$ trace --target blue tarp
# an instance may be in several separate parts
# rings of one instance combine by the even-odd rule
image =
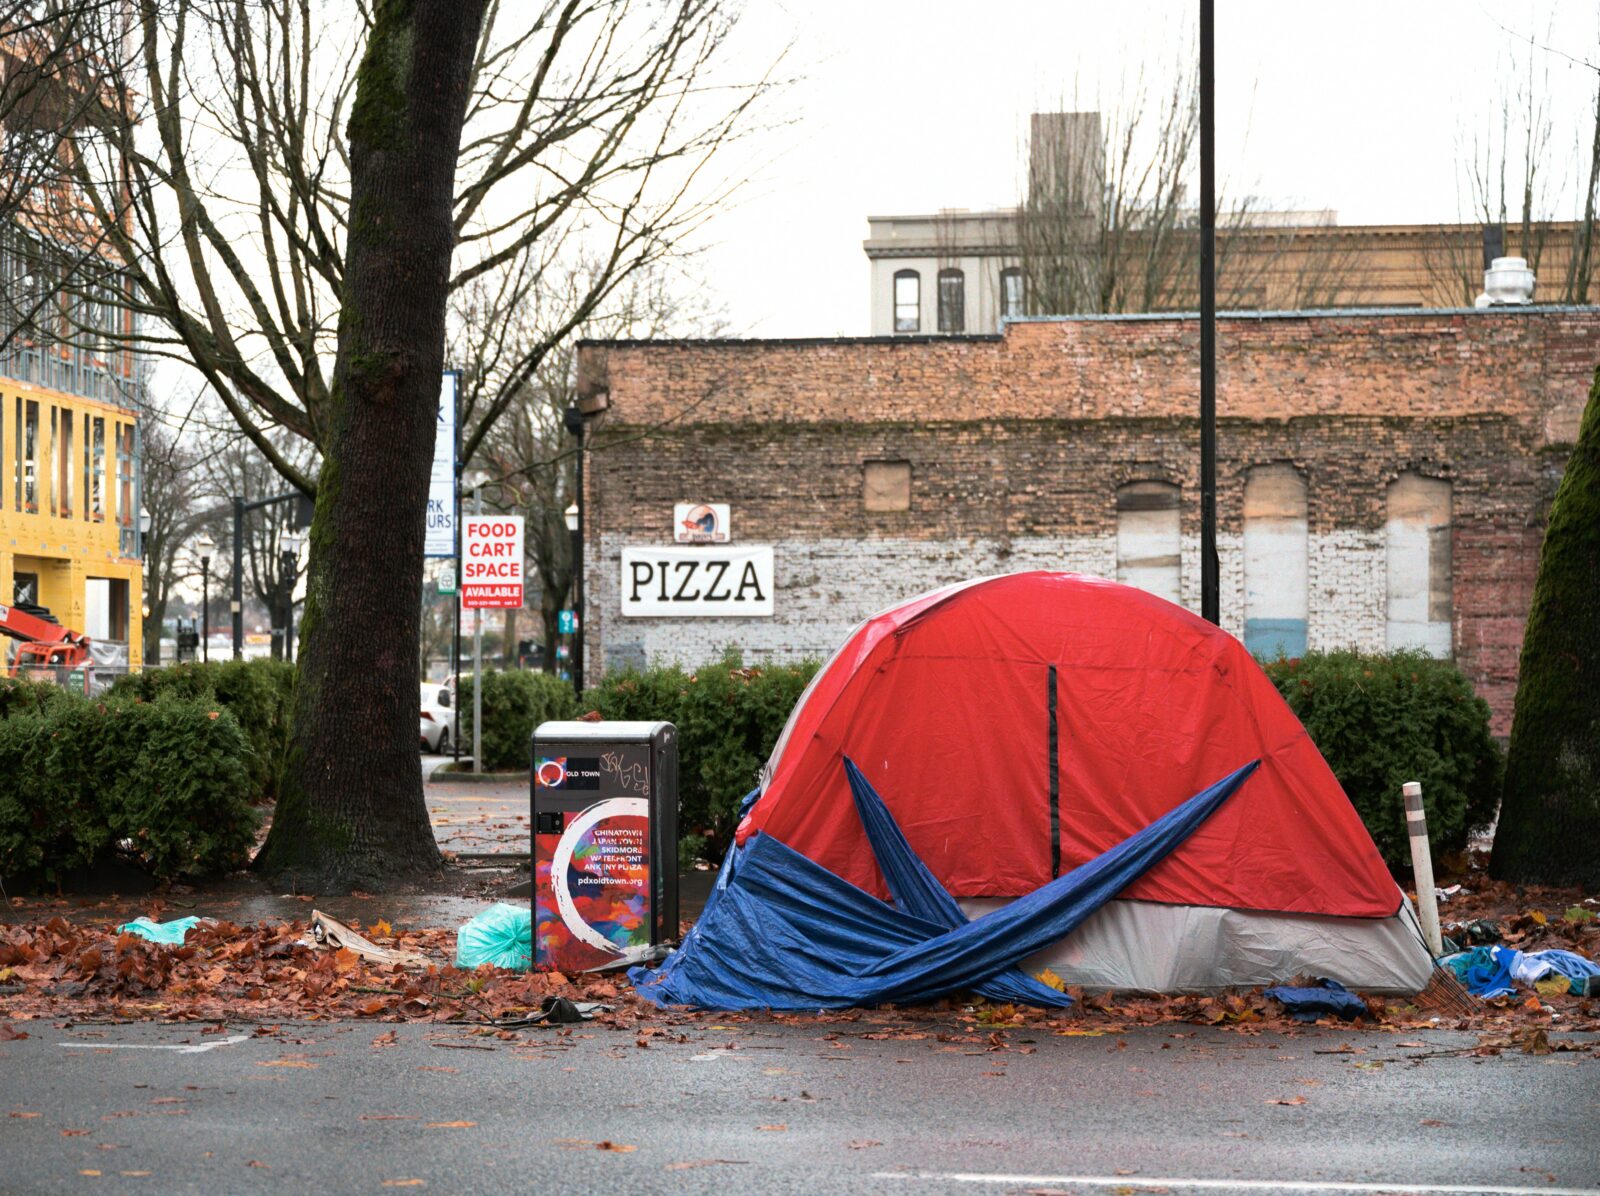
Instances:
[[[1516,954],[1512,949],[1500,946],[1480,946],[1472,950],[1445,957],[1439,961],[1441,965],[1449,967],[1468,990],[1482,998],[1489,999],[1514,993],[1515,989],[1510,965],[1514,962]]]
[[[886,903],[846,882],[771,836],[760,833],[729,853],[705,911],[684,942],[655,972],[636,967],[629,973],[640,995],[659,1005],[685,1005],[713,1009],[763,1008],[797,1010],[925,1001],[973,988],[999,999],[1060,1006],[1071,999],[1016,970],[1021,959],[1062,938],[1178,846],[1243,783],[1259,764],[1253,761],[1203,790],[1109,851],[1002,908],[969,922],[955,901],[911,849],[886,806],[853,764],[845,762],[856,805],[895,904]]]
[[[1327,1013],[1349,1020],[1368,1013],[1368,1007],[1363,999],[1349,991],[1339,982],[1329,979],[1321,979],[1317,986],[1298,987],[1281,985],[1264,989],[1264,995],[1277,1001],[1298,1021],[1314,1021]]]

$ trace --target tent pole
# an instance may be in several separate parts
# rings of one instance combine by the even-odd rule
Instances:
[[[1201,616],[1214,624],[1220,624],[1220,594],[1217,540],[1216,455],[1216,318],[1215,251],[1214,21],[1213,14],[1214,0],[1200,0],[1200,206],[1201,228],[1200,261],[1200,343],[1201,365],[1200,426],[1201,558]]]

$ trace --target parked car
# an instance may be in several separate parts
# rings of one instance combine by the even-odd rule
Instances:
[[[452,688],[445,684],[430,683],[421,686],[420,721],[420,751],[442,754],[449,753],[458,731]]]

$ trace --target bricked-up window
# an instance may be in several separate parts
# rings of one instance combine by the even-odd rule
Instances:
[[[1000,314],[1003,319],[1015,319],[1024,316],[1023,277],[1020,267],[1006,267],[1000,272]]]
[[[863,508],[869,512],[896,512],[909,510],[911,493],[911,463],[903,460],[879,460],[865,462],[863,473]]]
[[[1407,472],[1390,484],[1387,493],[1386,549],[1387,563],[1387,642],[1390,649],[1415,648],[1447,660],[1453,655],[1452,619],[1453,599],[1451,536],[1451,483]]]
[[[893,281],[894,329],[895,333],[917,333],[920,329],[920,275],[915,270],[902,270],[895,273]]]
[[[942,334],[959,334],[965,332],[964,309],[964,274],[960,269],[949,268],[938,271],[938,331]]]
[[[1178,486],[1160,481],[1138,481],[1118,487],[1116,496],[1117,518],[1117,580],[1135,586],[1176,603],[1181,601],[1180,491]]]
[[[1307,649],[1308,586],[1307,487],[1297,468],[1287,463],[1261,466],[1250,470],[1245,483],[1243,532],[1245,608],[1244,643],[1249,652],[1268,659],[1301,657]]]

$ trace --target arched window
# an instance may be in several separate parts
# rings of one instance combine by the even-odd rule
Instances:
[[[899,333],[917,333],[920,329],[920,276],[916,270],[900,270],[893,277],[894,332]]]
[[[1180,492],[1178,486],[1160,481],[1139,481],[1120,486],[1117,491],[1117,579],[1177,603],[1181,602],[1181,583]]]
[[[938,331],[942,334],[959,334],[965,332],[964,317],[964,274],[960,269],[946,268],[938,272]]]
[[[1308,584],[1307,488],[1298,470],[1291,464],[1273,464],[1250,469],[1245,485],[1243,535],[1245,608],[1244,643],[1249,652],[1267,659],[1302,657],[1307,648]]]
[[[1000,314],[1003,319],[1014,319],[1024,316],[1024,304],[1023,275],[1020,267],[1007,267],[1000,271]]]
[[[1387,556],[1387,642],[1390,649],[1419,648],[1436,657],[1448,659],[1453,655],[1452,628],[1453,602],[1451,535],[1451,483],[1407,472],[1389,485],[1387,495],[1386,550]]]

